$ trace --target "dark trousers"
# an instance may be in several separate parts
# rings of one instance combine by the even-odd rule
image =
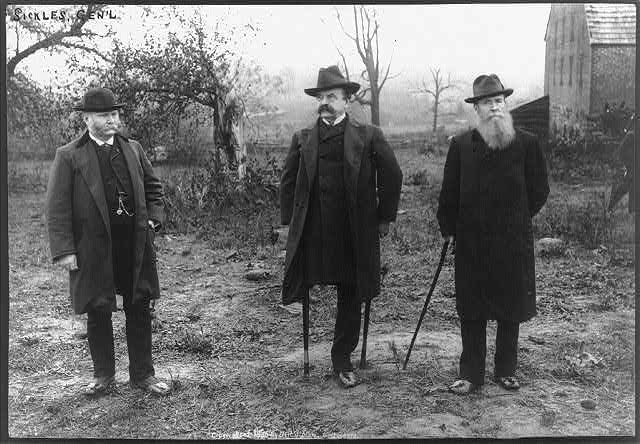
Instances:
[[[486,351],[486,320],[461,320],[462,352],[460,359],[460,378],[468,380],[474,384],[479,385],[484,384]],[[494,360],[494,377],[514,376],[517,364],[519,326],[518,322],[503,321],[497,320],[496,349]]]
[[[361,316],[361,302],[358,297],[355,285],[339,284],[337,287],[337,311],[333,344],[331,351],[332,362],[334,371],[353,371],[350,356],[357,346],[359,340]]]
[[[152,358],[151,316],[148,299],[133,305],[132,300],[133,244],[133,226],[128,224],[122,225],[112,224],[112,247],[114,278],[116,291],[123,296],[123,304],[126,320],[126,333],[129,361],[129,375],[132,380],[139,380],[154,374]],[[115,374],[115,366],[114,343],[112,323],[112,311],[94,311],[87,312],[87,334],[91,356],[93,361],[95,377],[107,377]]]

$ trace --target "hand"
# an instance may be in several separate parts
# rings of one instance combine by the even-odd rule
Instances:
[[[387,222],[380,222],[379,225],[379,236],[382,238],[386,236],[388,234],[389,230],[389,223]]]
[[[149,227],[155,231],[160,227],[160,223],[149,219],[148,222]]]
[[[455,253],[455,236],[451,235],[447,236],[445,236],[445,240],[449,243],[448,249],[452,252],[449,254],[454,255]]]
[[[60,257],[55,263],[55,264],[70,271],[78,269],[77,260],[77,258],[75,254],[70,254]]]

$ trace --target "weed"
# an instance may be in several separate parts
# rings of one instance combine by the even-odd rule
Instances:
[[[423,169],[410,175],[407,182],[410,185],[422,186],[427,185],[430,183],[428,171]]]
[[[207,356],[211,355],[214,348],[214,345],[210,335],[205,335],[202,326],[200,332],[200,334],[191,332],[193,331],[182,330],[177,336],[175,340],[174,349],[187,353],[198,354]]]
[[[387,341],[387,345],[389,350],[392,354],[394,362],[395,365],[398,372],[400,371],[400,364],[401,364],[403,360],[394,340],[390,340],[392,341]]]
[[[609,214],[606,210],[606,198],[604,192],[592,192],[585,200],[553,199],[549,201],[534,220],[534,231],[537,237],[549,236],[556,237],[562,237],[580,242],[587,248],[595,248],[601,245],[610,243],[612,239],[612,221]]]

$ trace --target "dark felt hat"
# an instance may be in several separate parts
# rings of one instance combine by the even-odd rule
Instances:
[[[336,65],[333,65],[326,68],[320,68],[316,87],[304,89],[305,93],[311,96],[316,96],[317,93],[323,91],[336,88],[343,88],[347,95],[353,94],[359,90],[360,84],[346,80]]]
[[[111,90],[104,88],[92,88],[85,93],[82,101],[72,108],[77,111],[94,112],[103,112],[110,111],[124,107],[124,103],[116,103],[116,99],[115,96]]]
[[[499,78],[496,74],[492,74],[488,75],[481,75],[476,78],[473,84],[473,97],[463,99],[468,103],[475,103],[481,99],[498,95],[503,95],[507,97],[513,93],[513,89],[509,88],[505,89]]]

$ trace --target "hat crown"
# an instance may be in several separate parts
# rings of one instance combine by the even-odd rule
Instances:
[[[474,82],[473,87],[473,92],[474,96],[484,96],[488,94],[499,93],[504,92],[504,87],[498,76],[494,74],[488,75],[482,75],[477,78]]]
[[[116,103],[116,98],[113,92],[106,88],[90,88],[83,96],[82,102],[75,107],[76,110],[97,112],[114,110],[123,106],[122,104]]]
[[[490,97],[498,95],[503,95],[505,98],[509,96],[513,93],[513,89],[504,87],[502,83],[496,74],[490,74],[488,75],[481,75],[476,78],[473,83],[473,97],[467,98],[466,97],[465,102],[470,103],[475,103],[484,98]]]
[[[336,65],[333,65],[326,68],[320,68],[318,75],[317,87],[320,88],[329,86],[333,84],[343,84],[346,80],[345,78]]]
[[[354,93],[361,87],[358,83],[349,81],[344,77],[337,65],[332,65],[325,68],[320,68],[318,73],[317,86],[314,88],[305,89],[305,92],[310,95],[314,95],[321,91],[337,88],[344,88],[348,95]]]

